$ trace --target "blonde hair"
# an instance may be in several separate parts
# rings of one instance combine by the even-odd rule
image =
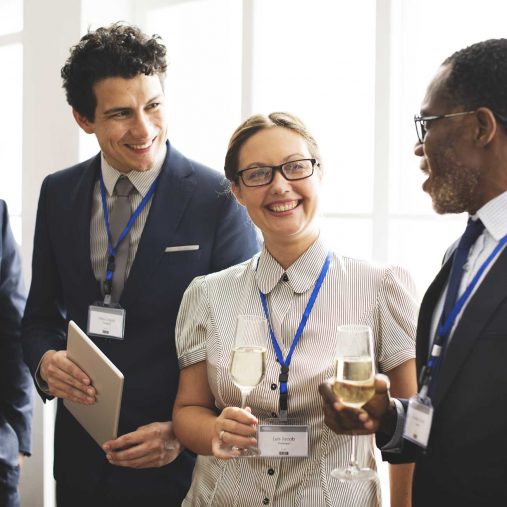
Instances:
[[[276,127],[282,127],[290,130],[301,136],[307,143],[312,157],[320,161],[320,152],[317,143],[304,124],[298,117],[289,113],[281,112],[274,112],[268,115],[253,115],[243,122],[236,130],[230,139],[225,159],[224,169],[226,178],[230,181],[237,183],[238,178],[237,174],[239,161],[239,152],[241,148],[246,141],[260,130]]]

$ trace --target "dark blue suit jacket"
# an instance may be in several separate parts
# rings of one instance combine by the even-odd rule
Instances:
[[[119,302],[126,311],[125,339],[121,341],[96,338],[95,342],[124,374],[125,380],[118,435],[133,431],[143,424],[171,420],[179,373],[174,340],[175,321],[183,293],[192,279],[196,276],[220,270],[249,258],[258,250],[256,233],[244,210],[226,192],[223,177],[216,172],[188,159],[168,145],[168,152],[135,258]],[[42,184],[35,232],[32,281],[23,322],[23,345],[27,362],[34,374],[43,354],[50,349],[65,350],[67,321],[71,319],[86,330],[88,306],[102,299],[99,284],[95,278],[90,259],[90,227],[92,191],[100,171],[100,154],[92,159],[47,177]],[[133,470],[109,465],[102,450],[81,427],[59,400],[55,433],[55,479],[83,489],[92,489],[101,481],[113,490],[128,495],[148,491],[153,495],[168,495],[175,500],[185,495],[190,483],[194,459],[186,450],[173,463],[158,469]],[[166,246],[199,245],[199,250],[165,253]]]
[[[402,454],[384,453],[384,457],[392,463],[416,461],[413,490],[414,507],[430,505],[434,507],[456,505],[467,507],[507,505],[507,450],[507,250],[504,250],[496,260],[464,310],[451,339],[437,381],[433,402],[434,414],[428,448],[423,454],[417,446],[405,442]],[[447,282],[452,261],[449,257],[422,300],[417,330],[416,357],[418,375],[428,358],[431,321],[435,306]]]
[[[9,225],[7,207],[4,201],[0,201],[0,504],[4,506],[2,493],[7,487],[17,487],[18,463],[18,453],[30,454],[31,447],[32,381],[28,369],[23,361],[21,346],[21,319],[25,304],[25,291],[22,278],[20,257]]]

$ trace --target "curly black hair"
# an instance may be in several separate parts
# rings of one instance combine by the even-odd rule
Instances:
[[[487,107],[492,110],[500,123],[507,129],[507,39],[490,39],[472,45],[456,52],[446,59],[442,65],[450,67],[450,73],[446,81],[446,90],[449,101],[456,106],[462,106],[471,110],[481,107]]]
[[[166,57],[166,49],[158,34],[150,37],[143,33],[138,27],[117,22],[107,27],[101,27],[94,31],[90,31],[82,37],[79,43],[70,49],[70,55],[61,71],[65,91],[68,103],[81,115],[94,122],[96,100],[93,90],[93,85],[99,80],[110,77],[132,78],[140,74],[151,75],[158,75],[162,82],[167,68]]]

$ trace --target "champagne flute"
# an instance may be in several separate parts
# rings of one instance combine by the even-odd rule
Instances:
[[[374,354],[371,327],[364,325],[348,325],[337,327],[337,344],[335,356],[335,375],[333,387],[334,394],[341,403],[347,407],[358,408],[362,407],[375,394],[374,383]],[[360,468],[356,459],[357,440],[358,436],[354,434],[352,438],[352,447],[349,465],[345,468],[338,468],[331,471],[331,476],[343,480],[368,480],[376,477],[375,471],[369,468]]]
[[[245,409],[247,397],[251,392],[262,380],[265,374],[268,327],[265,317],[254,315],[238,315],[236,325],[235,337],[231,357],[229,372],[233,382],[241,390],[241,408]],[[258,448],[251,446],[245,448],[234,448],[235,451],[239,451],[241,457],[259,456],[260,452]]]

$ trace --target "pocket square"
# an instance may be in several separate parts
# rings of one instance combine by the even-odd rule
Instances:
[[[182,245],[180,246],[176,246],[166,247],[165,250],[166,253],[176,252],[187,251],[192,251],[197,250],[199,249],[199,245]]]

